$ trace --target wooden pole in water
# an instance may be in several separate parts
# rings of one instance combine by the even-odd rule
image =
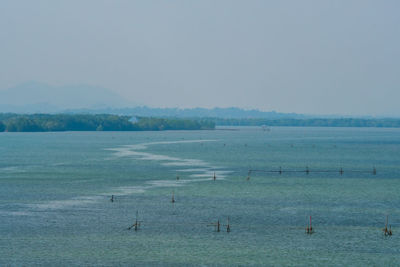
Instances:
[[[128,227],[128,230],[131,230],[134,226],[134,230],[137,231],[140,225],[140,222],[138,220],[138,211],[136,211],[136,217],[135,222],[132,226]]]
[[[311,234],[313,233],[312,222],[312,218],[310,214],[309,220],[309,224],[306,228],[306,232],[307,234]]]
[[[220,232],[220,224],[221,226],[219,219],[218,219],[216,223],[212,223],[208,224],[208,226],[212,226],[216,227],[214,229],[217,231],[215,232]]]
[[[136,211],[136,215],[135,226],[135,231],[139,230],[138,229],[138,211]]]
[[[390,235],[391,235],[391,231],[388,230],[388,214],[386,217],[385,229],[384,227],[383,231],[385,236]]]
[[[137,231],[138,229],[138,223],[136,218],[135,224],[134,227],[135,225],[134,230]]]
[[[388,228],[387,230],[388,220],[388,214],[386,218],[385,231],[385,235],[388,234]]]

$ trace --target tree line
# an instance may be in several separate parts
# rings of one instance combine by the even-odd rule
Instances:
[[[245,119],[228,119],[214,118],[198,119],[194,118],[190,119],[139,117],[134,119],[130,116],[124,116],[105,114],[28,114],[0,113],[0,132],[37,132],[60,131],[151,131],[174,130],[198,130],[215,129],[215,125],[226,126],[291,126],[314,127],[400,127],[400,119],[370,119],[348,118],[325,118],[303,119],[257,119],[253,118]]]
[[[202,130],[215,128],[215,122],[208,120],[171,119],[163,118],[157,118],[139,117],[133,120],[131,116],[123,116],[104,114],[88,115],[90,114],[32,114],[18,114],[4,113],[0,115],[0,131],[15,132],[37,132],[60,131],[151,131],[174,130]]]

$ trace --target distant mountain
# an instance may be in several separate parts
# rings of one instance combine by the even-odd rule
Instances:
[[[79,113],[94,114],[110,114],[149,117],[161,117],[166,118],[170,117],[181,118],[217,118],[228,119],[232,118],[243,119],[261,118],[268,119],[272,119],[293,118],[298,119],[310,117],[309,116],[293,113],[280,113],[273,111],[267,112],[254,109],[248,110],[235,107],[225,108],[215,108],[211,109],[203,108],[191,108],[187,109],[173,108],[153,108],[145,106],[138,106],[134,107],[122,97],[110,90],[105,88],[86,85],[53,86],[48,84],[36,82],[28,82],[4,90],[0,90],[0,113],[68,113],[75,114]]]
[[[128,104],[121,96],[105,88],[86,85],[52,86],[44,83],[34,82],[28,82],[14,87],[3,90],[0,90],[0,112],[36,113],[41,112],[50,113],[59,112],[66,109],[94,108],[98,108],[110,106],[124,106]]]
[[[308,118],[309,116],[293,113],[279,113],[274,111],[266,112],[254,109],[252,110],[247,110],[234,107],[228,108],[215,108],[211,109],[201,108],[184,109],[174,108],[154,108],[143,106],[139,107],[125,108],[86,109],[79,109],[65,110],[65,112],[70,113],[108,114],[125,115],[149,117],[165,117],[188,118],[236,118],[240,119],[245,118],[265,118],[270,119],[293,118],[299,119],[304,118]]]

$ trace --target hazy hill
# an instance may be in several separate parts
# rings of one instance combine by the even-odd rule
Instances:
[[[238,119],[247,118],[266,118],[270,119],[293,118],[306,118],[307,116],[301,114],[291,113],[279,113],[274,111],[266,112],[253,109],[254,110],[247,110],[233,107],[229,108],[215,108],[211,109],[201,108],[184,109],[174,108],[154,108],[143,106],[142,107],[122,108],[87,109],[80,109],[68,110],[65,112],[74,113],[105,114],[128,115],[151,117],[165,117],[188,118],[240,118]]]
[[[66,109],[91,108],[97,108],[101,107],[126,105],[127,103],[122,97],[108,89],[86,85],[52,86],[44,83],[34,82],[28,82],[14,87],[3,90],[0,90],[0,112],[15,112],[24,113],[47,112],[51,113],[55,112],[59,112]]]
[[[255,109],[249,110],[234,107],[228,108],[215,108],[211,109],[201,108],[191,108],[187,109],[173,108],[153,108],[145,106],[134,106],[123,98],[109,89],[87,85],[78,85],[54,86],[44,83],[36,82],[32,81],[18,85],[14,87],[6,89],[0,89],[0,112],[7,113],[65,113],[109,114],[152,117],[201,118],[199,117],[218,118],[266,118],[270,119],[291,118],[303,118],[307,116],[293,113],[279,113],[274,111],[268,112],[260,111]]]
[[[0,90],[0,112],[7,113],[60,113],[83,114],[108,114],[149,117],[178,118],[210,118],[233,119],[303,119],[315,117],[330,118],[345,117],[347,116],[314,116],[292,113],[281,113],[273,111],[262,111],[254,109],[243,109],[235,107],[225,108],[189,108],[185,109],[175,108],[155,108],[144,106],[135,106],[131,103],[127,102],[124,98],[110,90],[105,88],[85,85],[52,86],[44,83],[34,82],[28,82],[11,88]]]

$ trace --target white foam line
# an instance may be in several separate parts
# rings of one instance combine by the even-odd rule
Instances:
[[[0,168],[1,173],[2,172],[9,173],[16,173],[25,172],[27,171],[23,169],[20,167],[14,166],[10,166],[8,167],[4,167]]]
[[[101,195],[106,196],[112,196],[110,195],[119,196],[123,196],[127,195],[144,193],[148,188],[149,187],[143,186],[125,186],[121,187],[113,188],[111,193],[104,193]]]
[[[209,177],[207,178],[203,178],[199,179],[199,178],[191,180],[189,181],[192,182],[199,182],[210,181],[213,179]],[[224,180],[224,178],[219,177],[218,180]]]
[[[215,172],[219,179],[224,178],[226,174],[231,173],[228,171],[223,171],[217,170],[218,168],[212,166],[208,163],[202,160],[194,159],[184,159],[180,158],[154,154],[136,150],[143,150],[152,145],[169,144],[190,143],[213,142],[218,140],[185,140],[183,141],[168,141],[154,142],[131,145],[127,145],[117,148],[112,148],[107,150],[115,151],[114,155],[118,157],[123,157],[132,156],[137,158],[141,160],[147,160],[162,161],[161,165],[165,166],[188,167],[192,166],[197,168],[180,169],[176,171],[183,172],[193,172],[197,173],[189,176],[195,178],[208,177],[212,177]],[[172,186],[171,182],[166,184]]]
[[[161,165],[166,166],[176,166],[183,167],[187,166],[198,167],[202,167],[201,169],[197,168],[194,172],[208,172],[212,169],[216,168],[211,166],[208,163],[202,160],[194,159],[185,159],[163,155],[148,153],[149,152],[137,151],[146,149],[149,145],[170,144],[190,143],[213,142],[218,140],[185,140],[183,141],[170,141],[154,142],[146,143],[131,145],[126,145],[121,147],[115,148],[110,148],[106,150],[114,151],[114,156],[119,157],[134,157],[140,160],[145,160],[162,161]]]
[[[178,187],[183,186],[184,182],[185,183],[187,182],[183,180],[182,181],[178,181],[162,180],[155,180],[153,181],[149,181],[145,183],[151,185],[151,187]]]
[[[33,204],[28,204],[28,206],[35,209],[44,210],[48,210],[61,209],[68,208],[76,206],[78,206],[86,204],[92,204],[97,202],[101,199],[103,199],[99,196],[81,196],[83,197],[78,197],[66,200],[60,200],[50,201],[45,203]]]
[[[233,173],[233,171],[228,171],[220,170],[216,170],[215,172],[217,176],[218,174],[221,175]]]
[[[191,143],[211,142],[219,141],[217,140],[185,140],[183,141],[169,141],[153,142],[145,143],[130,145],[126,145],[122,147],[122,149],[137,150],[142,150],[147,149],[147,147],[152,145],[169,144]],[[105,150],[117,151],[121,151],[121,148],[108,148]]]
[[[183,180],[157,180],[149,181],[145,182],[146,186],[126,186],[114,188],[111,193],[102,194],[102,195],[107,196],[112,196],[110,195],[119,196],[123,196],[127,195],[144,193],[148,190],[151,190],[152,188],[163,187],[178,187],[182,186],[187,183],[195,181],[193,180],[189,180],[185,179],[185,180],[181,179]]]
[[[21,211],[0,211],[0,215],[11,216],[28,216],[32,214],[31,212]]]
[[[204,167],[208,167],[208,163],[205,162],[201,160],[189,159],[181,159],[172,162],[162,163],[163,166],[178,166],[182,167],[187,166],[195,166]]]
[[[148,181],[145,186],[128,186],[113,188],[111,193],[104,193],[97,196],[86,196],[78,197],[66,200],[57,200],[44,203],[34,204],[28,204],[29,207],[41,210],[49,210],[69,208],[83,205],[92,204],[104,200],[104,196],[112,196],[110,195],[121,196],[135,194],[145,193],[147,190],[158,187],[177,187],[182,186],[187,183],[195,182],[208,181],[212,178],[214,172],[218,175],[218,179],[224,179],[223,173],[227,173],[227,172],[215,170],[217,168],[210,166],[206,161],[195,159],[185,159],[163,155],[154,154],[137,150],[145,150],[149,146],[153,145],[172,144],[178,144],[210,142],[214,142],[219,140],[184,140],[182,141],[169,141],[153,142],[131,145],[127,145],[115,148],[109,148],[105,150],[113,151],[115,157],[135,157],[141,160],[147,160],[160,161],[162,165],[169,166],[194,166],[201,167],[203,168],[182,169],[176,171],[187,172],[197,172],[200,174],[193,174],[188,177],[201,178],[206,177],[210,177],[206,179],[183,179],[174,181],[168,180],[160,180]],[[14,212],[15,215],[24,215],[24,212]]]
[[[190,177],[210,177],[210,179],[213,178],[213,173],[203,173],[201,174],[191,174]]]
[[[195,143],[210,142],[214,142],[219,140],[209,139],[204,140],[200,139],[196,139],[198,140],[192,140],[174,141],[164,141],[154,142],[144,143],[136,145],[132,145],[135,146],[145,147],[144,148],[144,150],[147,146],[152,145],[168,144],[172,144],[189,143]]]
[[[211,176],[207,174],[192,174],[194,175],[190,175],[190,177],[197,178],[207,178],[203,180],[207,180],[209,181],[213,179],[213,178],[212,174]],[[217,180],[225,180],[225,177],[227,176],[217,176]]]
[[[211,168],[193,168],[191,169],[185,169],[175,170],[178,172],[202,172],[207,171]]]

